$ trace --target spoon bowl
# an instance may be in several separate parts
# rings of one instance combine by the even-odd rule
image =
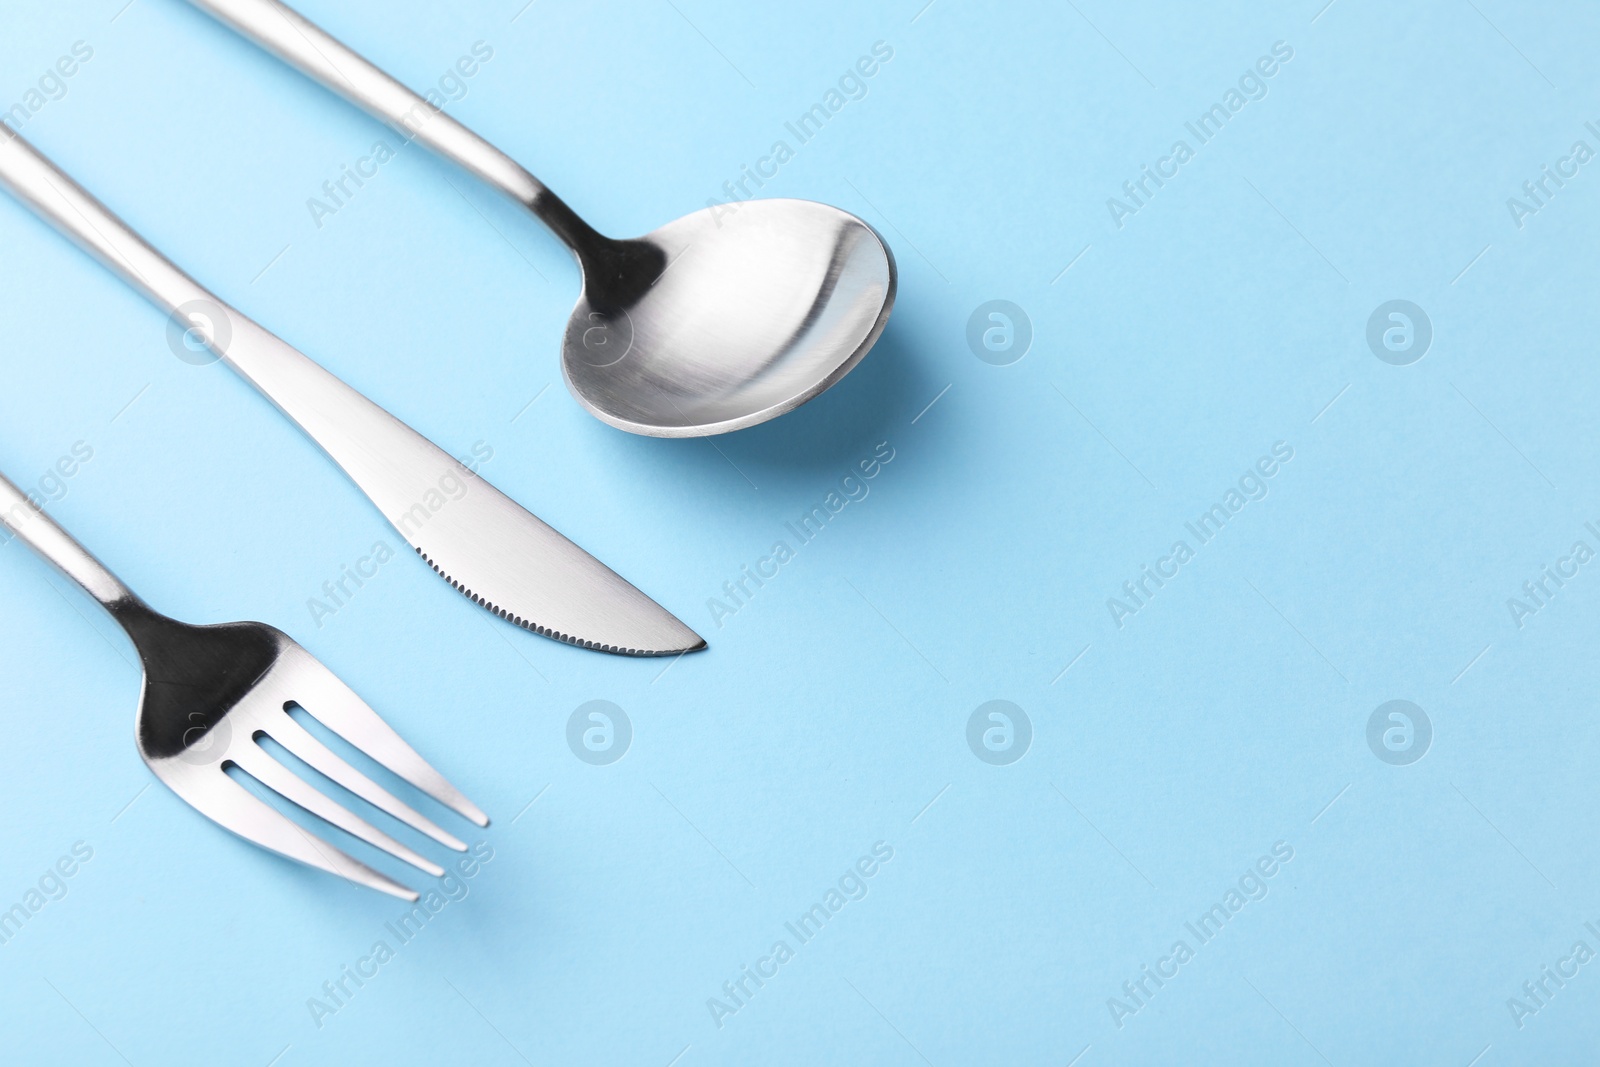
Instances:
[[[832,386],[857,365],[883,331],[896,295],[897,269],[887,245],[867,223],[840,209],[805,200],[775,199],[704,209],[681,218],[638,240],[592,244],[579,253],[585,284],[563,337],[562,366],[570,391],[596,418],[626,431],[661,438],[718,434],[754,425],[794,409]]]

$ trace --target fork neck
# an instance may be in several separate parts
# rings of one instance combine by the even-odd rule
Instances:
[[[130,610],[147,610],[137,596],[97,559],[44,512],[40,504],[0,473],[0,526],[22,541],[76,582],[119,620]]]

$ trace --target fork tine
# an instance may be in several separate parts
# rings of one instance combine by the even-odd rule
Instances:
[[[250,775],[295,804],[341,829],[436,877],[443,875],[444,869],[352,813],[304,781],[258,745],[239,745],[236,751],[230,751],[229,758]]]
[[[346,789],[373,805],[455,851],[466,851],[467,845],[400,800],[331,750],[290,716],[285,714],[272,716],[270,721],[262,727],[266,733],[291,753]]]
[[[409,902],[418,901],[419,894],[319,838],[274,809],[215,766],[190,766],[170,760],[152,764],[152,768],[168,787],[195,810],[241,838],[287,858],[366,887]]]
[[[306,711],[351,744],[404,780],[482,828],[489,824],[488,817],[427,762],[326,666],[296,645],[301,663],[295,682],[305,687],[307,700],[296,700]]]

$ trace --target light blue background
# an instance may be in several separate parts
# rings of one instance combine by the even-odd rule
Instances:
[[[702,206],[881,39],[895,58],[762,192],[839,203],[883,231],[902,266],[899,306],[874,354],[833,392],[778,422],[710,442],[636,439],[587,417],[561,386],[555,353],[577,274],[554,240],[458,172],[410,147],[318,231],[305,202],[385,131],[178,0],[9,0],[0,34],[0,107],[10,107],[78,39],[95,55],[24,132],[194,275],[449,449],[490,443],[489,478],[707,635],[711,651],[675,662],[614,659],[548,642],[492,620],[405,554],[319,629],[305,601],[391,530],[324,456],[233,375],[173,358],[159,313],[13,202],[0,202],[0,468],[32,482],[81,439],[96,453],[51,510],[159,608],[193,622],[264,619],[298,636],[491,813],[493,862],[341,1010],[316,1025],[307,1004],[406,909],[244,845],[193,814],[140,765],[128,737],[139,679],[115,627],[18,545],[0,548],[1,908],[80,840],[95,856],[0,952],[7,1059],[32,1064],[626,1063],[631,1064],[1540,1064],[1576,1062],[1600,1040],[1600,964],[1590,963],[1519,1029],[1505,1003],[1600,923],[1596,698],[1600,563],[1591,563],[1519,630],[1505,604],[1600,519],[1595,404],[1600,163],[1591,163],[1519,231],[1505,202],[1600,120],[1593,7],[1458,0],[1180,4],[577,0],[302,0],[305,13],[416,87],[432,82],[479,39],[496,51],[452,112],[524,162],[604,231],[627,236]],[[1119,231],[1105,204],[1279,40],[1295,50],[1268,88]],[[1105,604],[1279,440],[1295,459],[1121,630]],[[720,628],[705,605],[882,440],[897,457],[820,537]],[[1115,1025],[1107,1004],[1279,840],[1295,858],[1137,1014]],[[1367,717],[1389,699],[1415,700],[1433,721],[1432,750],[1410,767],[1383,764],[1366,745]],[[1436,336],[1420,363],[1391,367],[1367,349],[1367,316],[1396,297],[1426,308]],[[636,734],[620,763],[590,767],[566,747],[567,716],[594,698],[623,706]],[[996,368],[968,350],[967,317],[991,298],[1025,307],[1036,335],[1025,359]],[[967,748],[967,717],[992,698],[1025,708],[1035,736],[1019,763],[991,767]],[[895,855],[809,945],[783,930],[879,840]],[[797,956],[719,1029],[705,1003],[782,938]]]

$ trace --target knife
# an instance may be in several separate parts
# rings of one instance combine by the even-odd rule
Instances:
[[[10,128],[0,122],[0,185],[107,265],[169,315],[178,328],[197,337],[285,413],[340,466],[430,567],[469,599],[514,624],[555,640],[611,653],[642,656],[678,654],[707,647],[693,630],[572,542],[507,497],[473,471],[276,336],[219,299],[180,270]]]

